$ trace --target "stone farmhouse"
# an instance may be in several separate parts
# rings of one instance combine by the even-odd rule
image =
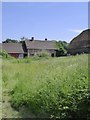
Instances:
[[[56,45],[56,41],[48,41],[45,39],[44,41],[36,40],[30,39],[32,40],[27,40],[25,41],[26,49],[28,51],[26,51],[28,55],[29,56],[33,56],[38,54],[42,52],[48,52],[50,56],[54,56],[52,57],[56,56],[56,49],[57,51]]]
[[[47,52],[49,55],[53,57],[56,56],[56,52],[58,49],[56,46],[56,41],[52,40],[53,41],[48,41],[47,39],[43,40],[34,40],[34,38],[33,36],[30,40],[26,40],[22,43],[2,43],[2,50],[4,50],[10,55],[16,58],[23,58],[27,56],[28,57],[34,56],[39,54],[43,52]]]

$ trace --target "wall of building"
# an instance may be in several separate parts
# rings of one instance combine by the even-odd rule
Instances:
[[[51,55],[49,56],[56,56],[56,51],[54,50],[46,49],[48,50],[35,49],[29,49],[28,52],[28,58],[30,56],[34,56],[40,54],[42,52],[47,52]]]
[[[84,53],[90,53],[90,48],[83,47],[83,48],[71,49],[68,50],[68,53],[72,55]]]
[[[19,58],[23,58],[23,54],[21,53],[9,53],[9,55],[13,56],[11,57]]]

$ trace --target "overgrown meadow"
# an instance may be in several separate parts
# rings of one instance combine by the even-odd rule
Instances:
[[[0,118],[1,120],[2,112],[2,61],[0,57]]]
[[[14,109],[18,110],[22,107],[24,106],[28,108],[28,110],[32,111],[35,115],[36,116],[40,118],[42,117],[47,118],[47,117],[52,118],[80,118],[86,118],[86,117],[90,118],[88,108],[88,104],[86,103],[90,100],[88,100],[88,55],[82,54],[84,55],[70,56],[66,57],[50,58],[42,58],[38,59],[34,58],[18,59],[3,59],[2,67],[3,69],[3,77],[3,91],[7,90],[8,92],[8,96],[12,97],[11,98],[10,104]]]

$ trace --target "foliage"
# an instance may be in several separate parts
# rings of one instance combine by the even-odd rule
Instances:
[[[13,59],[15,58],[10,55],[4,50],[3,49],[0,53],[0,55],[1,55],[3,59]]]
[[[6,51],[4,50],[0,52],[0,55],[5,58],[7,58],[8,55]]]
[[[87,115],[90,120],[87,101],[89,103],[88,86],[88,56],[86,55],[79,55],[77,56],[66,57],[58,58],[52,58],[43,60],[33,61],[33,59],[24,59],[18,62],[17,62],[16,58],[15,60],[4,60],[3,63],[3,84],[5,89],[7,88],[12,98],[12,99],[11,103],[14,108],[19,110],[21,106],[22,107],[25,106],[29,108],[33,113],[37,115],[37,117],[45,117],[65,119],[72,118],[78,118],[76,119],[82,118],[86,119]],[[26,65],[26,61],[28,60],[27,64]]]
[[[63,56],[67,55],[68,43],[65,41],[59,41],[55,43],[57,44],[56,45],[58,49],[58,50],[56,54],[57,58],[59,56]]]
[[[50,57],[49,53],[45,51],[43,51],[39,53],[36,55],[39,57]]]
[[[17,40],[13,40],[8,38],[9,39],[7,39],[1,43],[18,43],[18,41]]]

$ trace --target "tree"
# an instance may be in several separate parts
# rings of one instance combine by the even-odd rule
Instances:
[[[18,43],[18,41],[17,40],[13,40],[8,38],[6,40],[1,43]]]
[[[65,41],[60,41],[56,42],[56,45],[58,49],[56,52],[56,56],[59,57],[59,56],[63,56],[67,55],[68,43]]]

